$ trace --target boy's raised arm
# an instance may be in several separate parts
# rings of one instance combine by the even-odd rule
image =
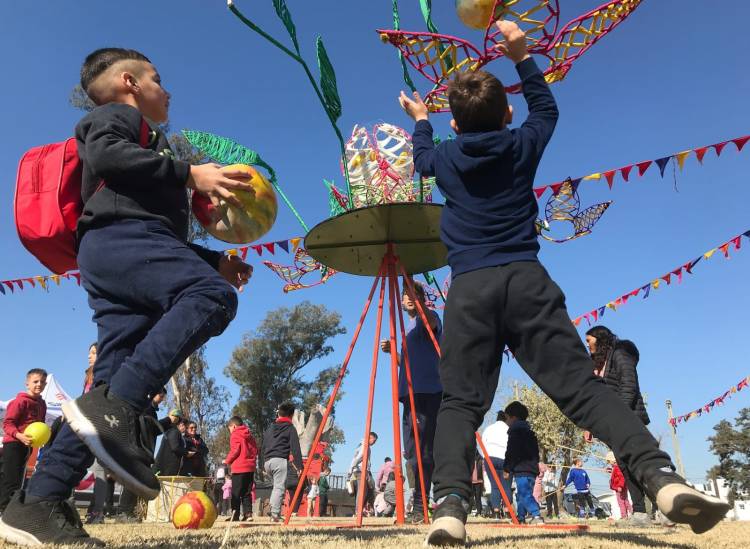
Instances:
[[[412,136],[413,154],[415,171],[425,176],[431,176],[435,175],[435,168],[434,164],[435,154],[435,145],[433,139],[433,129],[429,121],[428,109],[421,98],[418,92],[413,93],[414,99],[410,99],[402,90],[399,100],[400,105],[404,110],[415,122],[415,129]]]

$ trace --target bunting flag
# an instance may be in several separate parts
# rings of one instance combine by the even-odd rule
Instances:
[[[574,326],[579,326],[584,319],[590,325],[603,317],[607,309],[614,311],[628,302],[628,300],[641,294],[642,299],[648,298],[653,290],[672,285],[676,279],[678,285],[682,282],[683,274],[693,274],[692,270],[699,261],[710,259],[718,250],[724,258],[730,258],[730,250],[740,251],[741,245],[741,237],[750,238],[750,230],[732,238],[719,246],[715,247],[693,259],[633,290],[622,295],[602,306],[596,308],[573,319]]]
[[[686,414],[674,417],[668,420],[669,424],[674,428],[680,423],[684,423],[692,419],[711,412],[717,406],[723,405],[725,400],[740,391],[748,387],[750,383],[750,376],[747,376],[735,385],[731,387],[720,396],[712,400],[703,406]]]
[[[14,279],[0,280],[0,294],[4,295],[8,292],[13,293],[17,290],[23,290],[29,287],[35,288],[38,286],[47,292],[52,282],[59,287],[61,280],[75,281],[78,286],[81,284],[80,271],[70,271],[60,275],[48,275],[44,276],[40,275]],[[288,239],[280,240],[224,250],[224,253],[229,256],[237,256],[241,257],[243,261],[247,259],[248,251],[253,250],[260,257],[264,250],[274,255],[278,247],[287,253],[296,251],[303,239],[301,236]]]
[[[662,179],[669,163],[674,162],[682,172],[686,159],[693,154],[701,165],[706,154],[711,148],[715,151],[718,158],[725,147],[730,143],[734,144],[739,153],[750,140],[750,134],[706,146],[685,150],[663,157],[631,164],[615,169],[606,170],[594,173],[572,180],[576,185],[581,181],[592,181],[601,180],[603,175],[610,190],[613,186],[618,172],[624,181],[628,183],[632,168],[637,168],[637,177],[642,177],[650,167],[654,166],[658,167]],[[534,188],[535,194],[538,200],[548,189],[557,194],[563,182],[560,182]]]

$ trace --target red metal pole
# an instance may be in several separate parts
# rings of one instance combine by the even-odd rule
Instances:
[[[364,506],[364,497],[365,493],[367,480],[366,475],[368,470],[370,438],[374,397],[375,382],[376,378],[378,357],[383,310],[386,276],[380,276],[381,284],[379,298],[373,359],[369,389],[368,404],[365,433],[363,443],[363,453],[360,478],[358,484],[356,526],[362,526],[362,518]],[[386,259],[383,260],[385,265]]]
[[[512,522],[517,525],[520,524],[512,505],[507,496],[501,482],[497,472],[482,441],[480,434],[476,431],[475,436],[492,475],[512,518]]]
[[[420,301],[416,298],[417,294],[416,294],[413,282],[403,267],[399,262],[399,268],[407,286],[414,297],[414,301],[418,312],[421,318],[439,356],[441,356],[441,352],[439,344],[428,321],[424,310]]]
[[[427,509],[429,501],[427,497],[424,474],[419,431],[417,424],[417,418],[412,380],[411,376],[409,359],[403,315],[403,311],[400,300],[398,301],[399,321],[404,361],[404,367],[407,383],[412,422],[412,430],[415,443],[416,455],[422,501],[423,518],[425,524],[429,524],[429,517]],[[398,276],[391,281],[396,290],[395,295],[400,295],[398,288]]]
[[[393,253],[393,245],[388,242],[386,255],[389,283],[389,317],[391,373],[392,412],[394,447],[394,469],[396,486],[400,488],[396,490],[396,524],[405,524],[404,507],[402,454],[398,392],[398,351],[396,343],[396,323],[394,286],[397,286],[396,278],[395,257]]]
[[[286,513],[284,524],[288,526],[291,516],[292,510],[301,495],[302,488],[309,472],[312,461],[310,454],[315,451],[320,441],[325,426],[331,413],[334,404],[341,385],[347,370],[349,362],[371,304],[374,293],[378,282],[384,274],[385,267],[382,263],[378,275],[373,282],[372,286],[360,317],[359,322],[355,329],[350,345],[341,367],[340,371],[329,399],[320,425],[318,429],[304,466],[303,472],[299,479],[297,487]]]

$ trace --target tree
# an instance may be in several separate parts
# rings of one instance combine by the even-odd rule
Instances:
[[[312,362],[330,354],[334,350],[328,343],[328,339],[347,332],[340,324],[340,314],[329,311],[324,305],[315,305],[305,301],[290,309],[285,307],[270,311],[257,329],[244,335],[241,344],[234,349],[230,363],[224,373],[240,386],[240,397],[234,411],[246,419],[259,444],[265,431],[275,420],[277,406],[284,401],[290,400],[307,412],[315,404],[324,402],[339,371],[338,365],[323,369],[309,382],[302,374],[303,369]],[[339,429],[333,429],[327,436],[327,441],[333,445],[344,441],[344,435]],[[339,392],[338,399],[344,394]]]
[[[744,408],[739,411],[734,427],[728,420],[723,420],[713,427],[715,434],[707,439],[711,444],[710,449],[719,459],[719,464],[711,469],[708,473],[711,478],[721,477],[725,479],[730,489],[730,500],[733,501],[744,493],[750,492],[750,408]]]

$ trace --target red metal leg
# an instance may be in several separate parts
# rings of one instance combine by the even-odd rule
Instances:
[[[372,415],[377,367],[383,310],[386,276],[380,276],[381,283],[376,324],[376,330],[373,354],[373,359],[369,389],[368,405],[364,438],[363,443],[363,455],[361,467],[361,475],[358,483],[357,506],[357,513],[356,522],[357,526],[362,526],[362,518],[364,506],[364,497],[366,489],[361,484],[367,482],[367,475],[369,459],[369,436],[371,431]]]
[[[397,487],[396,494],[396,524],[405,524],[405,510],[403,488],[402,448],[401,441],[399,405],[398,394],[398,365],[399,359],[396,338],[396,325],[395,302],[397,297],[394,293],[394,286],[397,286],[396,279],[395,258],[392,244],[388,244],[387,263],[389,286],[389,326],[391,370],[392,415],[394,446],[394,464],[395,482]]]
[[[318,429],[304,466],[303,472],[300,478],[291,502],[286,513],[284,524],[288,526],[291,516],[292,510],[301,496],[302,488],[309,472],[312,461],[310,454],[315,451],[320,441],[325,426],[331,413],[334,404],[341,385],[347,370],[349,362],[371,304],[374,293],[378,282],[384,274],[385,270],[384,264],[381,264],[381,268],[378,276],[374,280],[368,297],[366,301],[358,324],[355,329],[351,342],[330,396],[320,425]]]
[[[477,432],[475,435],[485,460],[489,467],[490,471],[501,494],[505,504],[508,509],[512,519],[512,522],[516,525],[520,524],[510,501],[503,487],[497,472],[482,441],[480,434]]]
[[[428,502],[425,483],[419,431],[416,418],[417,418],[410,367],[410,363],[406,341],[406,337],[403,314],[403,310],[400,301],[398,301],[399,322],[404,362],[404,371],[406,376],[412,421],[412,431],[415,442],[415,446],[422,502],[423,518],[425,524],[429,524]],[[398,276],[391,281],[392,286],[395,290],[394,294],[399,297]]]

